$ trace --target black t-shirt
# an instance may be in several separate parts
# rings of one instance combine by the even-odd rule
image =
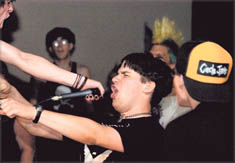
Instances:
[[[233,125],[232,114],[232,108],[225,104],[201,103],[192,111],[180,117],[168,124],[166,131],[166,145],[167,157],[169,161],[232,161],[233,155],[233,130],[232,123]]]
[[[149,161],[155,161],[164,160],[163,139],[163,129],[157,122],[155,118],[151,117],[144,117],[146,118],[128,119],[124,119],[119,123],[108,123],[110,124],[103,123],[103,125],[107,125],[116,129],[120,135],[121,137],[124,148],[124,153],[121,152],[113,151],[105,161],[111,162],[114,161]]]

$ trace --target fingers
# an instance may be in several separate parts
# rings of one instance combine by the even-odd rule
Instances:
[[[102,97],[103,95],[105,91],[105,90],[101,84],[100,85],[98,88],[100,91]]]
[[[82,90],[92,88],[98,88],[100,92],[101,96],[103,96],[103,95],[105,91],[105,90],[102,84],[101,83],[101,82],[95,80],[89,79],[88,79],[83,88],[82,89]]]
[[[90,95],[86,95],[85,99],[88,101],[92,101],[96,100],[96,101],[100,99],[101,98],[97,95],[88,94]]]
[[[12,100],[10,99],[1,99],[0,102],[0,115],[4,115],[10,118],[14,118],[16,116],[14,112],[11,108],[10,106],[9,108],[9,104],[13,103],[12,102]]]

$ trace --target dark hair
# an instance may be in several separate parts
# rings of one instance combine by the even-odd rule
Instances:
[[[164,46],[168,49],[168,53],[170,57],[170,61],[171,63],[175,63],[176,61],[173,60],[171,56],[172,55],[176,58],[177,58],[177,54],[178,54],[179,47],[175,41],[169,38],[168,38],[164,40],[160,43],[154,43],[153,42],[152,47],[155,45],[160,45]]]
[[[176,72],[180,74],[185,75],[187,66],[188,58],[190,53],[194,47],[203,42],[204,41],[190,41],[186,42],[181,46],[179,50],[177,59],[175,69],[176,67]]]
[[[1,7],[5,4],[6,0],[0,0],[0,7]],[[17,1],[15,0],[10,0],[11,3]]]
[[[143,78],[142,77],[142,82],[148,81],[152,81],[156,83],[156,86],[152,96],[151,103],[152,108],[154,107],[158,107],[158,105],[162,98],[168,95],[171,91],[172,90],[173,72],[166,63],[156,58],[149,54],[145,55],[144,53],[132,53],[127,55],[127,56],[123,58],[121,64],[124,63],[124,66],[127,66],[140,74]]]
[[[50,52],[49,48],[51,47],[53,42],[59,37],[63,37],[61,38],[68,40],[69,43],[73,43],[74,45],[72,50],[71,48],[70,55],[72,55],[74,50],[75,50],[75,42],[76,42],[74,33],[69,29],[65,27],[55,27],[46,34],[46,48],[49,54],[52,58],[55,58],[56,57],[54,53]]]

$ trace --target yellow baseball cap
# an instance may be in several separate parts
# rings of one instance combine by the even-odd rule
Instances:
[[[212,102],[223,102],[228,101],[229,97],[231,94],[229,86],[227,83],[232,69],[233,64],[233,60],[230,54],[221,46],[213,42],[207,41],[200,44],[194,47],[190,53],[188,60],[186,72],[184,77],[185,85],[190,95],[197,100],[201,101]]]

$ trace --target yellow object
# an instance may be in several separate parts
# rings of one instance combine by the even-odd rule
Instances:
[[[179,47],[182,44],[184,39],[181,32],[176,29],[175,22],[171,20],[170,20],[165,16],[161,19],[163,20],[156,19],[154,23],[153,37],[152,42],[153,43],[160,43],[167,39],[171,39],[177,43]]]
[[[221,84],[225,83],[228,79],[232,69],[233,61],[231,56],[224,48],[217,44],[213,42],[208,41],[200,44],[194,48],[191,52],[189,57],[188,64],[185,76],[196,81],[204,83],[215,84]]]

